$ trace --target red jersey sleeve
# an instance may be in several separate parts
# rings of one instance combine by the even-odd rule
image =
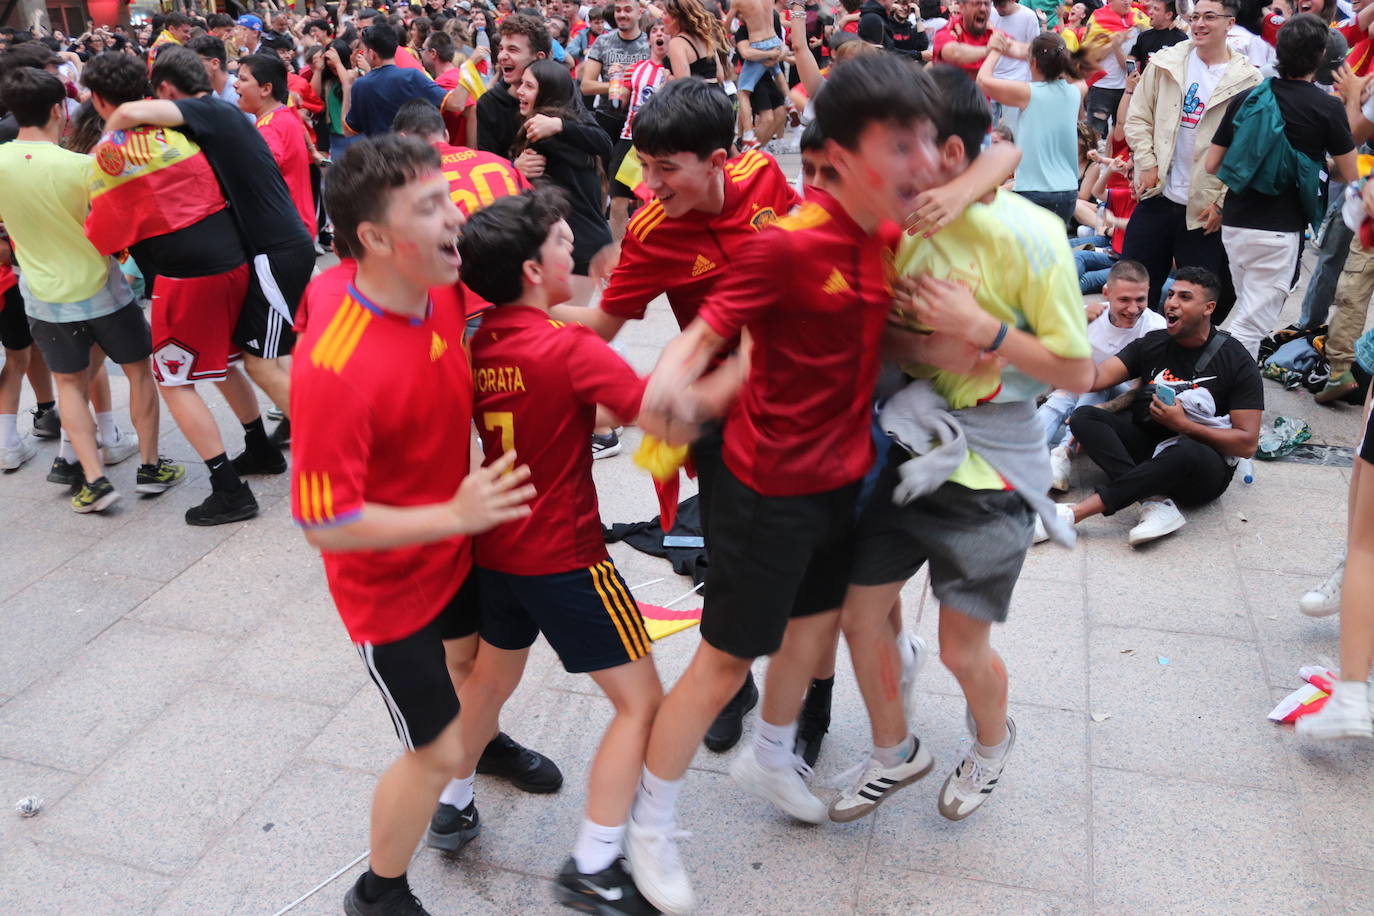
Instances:
[[[698,315],[716,334],[727,340],[734,340],[749,322],[766,312],[786,293],[788,286],[780,280],[777,265],[790,263],[795,253],[790,251],[793,234],[769,229],[743,243],[738,257],[732,261],[731,270],[720,282],[700,309]]]
[[[622,421],[631,422],[638,414],[645,384],[632,367],[592,330],[581,326],[570,325],[561,330],[569,338],[566,361],[571,389],[584,403],[599,404],[609,409]]]
[[[951,26],[947,26],[937,32],[934,39],[933,47],[932,60],[939,63],[942,59],[942,53],[945,46],[950,43],[958,43]]]
[[[367,402],[336,373],[313,367],[306,358],[293,361],[291,396],[293,481],[292,486],[292,513],[296,522],[305,528],[330,526],[354,521],[361,513],[364,500],[364,486],[371,447],[371,424]]]
[[[279,110],[274,112],[270,119],[259,125],[259,131],[268,145],[274,159],[277,163],[279,168],[284,171],[284,165],[288,160],[288,135],[279,119],[286,116],[297,117],[288,110]]]
[[[602,295],[599,307],[605,313],[629,320],[638,320],[643,318],[650,302],[665,290],[662,270],[646,247],[646,243],[627,232],[622,242],[621,256]]]

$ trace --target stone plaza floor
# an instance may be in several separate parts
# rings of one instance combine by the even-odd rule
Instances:
[[[1077,548],[1033,547],[1006,623],[993,634],[1009,670],[1019,741],[996,795],[970,820],[951,824],[937,814],[934,796],[964,742],[962,701],[952,677],[936,662],[921,674],[917,728],[938,759],[932,777],[895,795],[876,815],[847,825],[804,826],[736,789],[726,773],[733,754],[698,753],[681,802],[681,826],[695,835],[681,846],[706,913],[1282,913],[1374,911],[1374,743],[1307,749],[1265,715],[1299,681],[1298,666],[1335,658],[1338,618],[1311,620],[1297,612],[1298,596],[1324,579],[1343,548],[1349,466],[1261,462],[1254,485],[1235,484],[1217,504],[1189,512],[1184,530],[1142,550],[1126,546],[1134,511],[1082,524]],[[164,412],[163,453],[188,465],[188,482],[154,500],[133,496],[134,461],[111,471],[126,499],[106,515],[76,516],[44,474],[56,450],[50,441],[30,465],[0,481],[0,914],[275,914],[365,853],[372,785],[399,749],[391,724],[330,603],[318,558],[290,521],[288,475],[252,481],[263,512],[252,522],[209,529],[186,527],[181,513],[209,493],[205,470]],[[556,913],[548,882],[568,853],[581,814],[585,770],[611,709],[586,677],[567,675],[542,640],[502,718],[507,732],[561,764],[567,783],[557,796],[528,796],[484,777],[476,783],[484,833],[455,859],[422,848],[411,867],[411,886],[434,914]],[[640,432],[627,429],[624,454],[594,464],[604,521],[637,521],[658,514],[650,480],[630,460]],[[870,746],[862,705],[842,651],[832,728],[817,767],[817,785],[850,765]],[[1326,409],[1266,382],[1267,412],[1309,419],[1316,443],[1353,446],[1359,415],[1353,407]],[[663,605],[691,588],[665,563],[616,544],[610,550],[630,586],[640,600]],[[621,336],[625,357],[646,372],[675,327],[663,302]],[[935,645],[937,615],[919,577],[903,592],[906,620]],[[692,628],[655,646],[658,671],[670,686],[699,640]],[[292,914],[335,914],[359,863],[295,906]],[[27,795],[45,800],[38,816],[21,819],[10,806]],[[1075,464],[1075,494],[1099,479],[1095,468]],[[124,405],[124,379],[112,372],[117,404]],[[221,400],[222,429],[236,429]]]

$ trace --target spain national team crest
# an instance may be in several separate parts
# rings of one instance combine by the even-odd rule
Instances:
[[[751,218],[751,225],[755,231],[760,231],[766,227],[777,221],[778,217],[774,210],[769,207],[758,208],[758,210]]]

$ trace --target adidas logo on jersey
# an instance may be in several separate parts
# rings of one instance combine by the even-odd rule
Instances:
[[[831,273],[822,286],[822,291],[827,294],[836,295],[852,290],[850,286],[840,271],[836,268]]]
[[[438,335],[437,332],[432,332],[432,336],[429,353],[432,362],[437,362],[448,349],[448,345],[445,340]]]
[[[702,255],[698,254],[692,267],[691,274],[693,278],[698,277],[715,269],[718,266],[713,262]]]

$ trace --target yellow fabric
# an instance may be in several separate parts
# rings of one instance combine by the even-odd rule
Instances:
[[[459,83],[466,89],[474,102],[486,92],[486,86],[483,77],[476,64],[471,60],[467,60],[460,67]]]
[[[17,260],[31,295],[48,303],[74,303],[92,298],[106,285],[109,262],[99,254],[83,233],[89,205],[90,158],[45,142],[14,141],[0,146],[0,217],[15,243]]]
[[[643,171],[642,164],[633,145],[623,158],[614,179],[627,187],[633,189],[643,182]]]
[[[984,311],[1009,325],[1034,334],[1052,353],[1065,358],[1089,358],[1091,354],[1076,270],[1061,219],[1014,193],[1000,189],[990,204],[975,203],[929,240],[905,235],[898,248],[894,266],[902,276],[928,275],[965,284]],[[932,378],[937,391],[955,408],[966,408],[988,400],[999,402],[1031,400],[1049,388],[1013,368],[991,365],[972,374],[958,374],[922,366],[903,367],[911,376]],[[1004,489],[1002,478],[982,457],[973,452],[949,480],[974,489]]]
[[[670,446],[653,436],[646,433],[633,459],[635,464],[648,471],[655,480],[661,483],[672,479],[686,462],[689,449],[687,445],[677,446]]]

